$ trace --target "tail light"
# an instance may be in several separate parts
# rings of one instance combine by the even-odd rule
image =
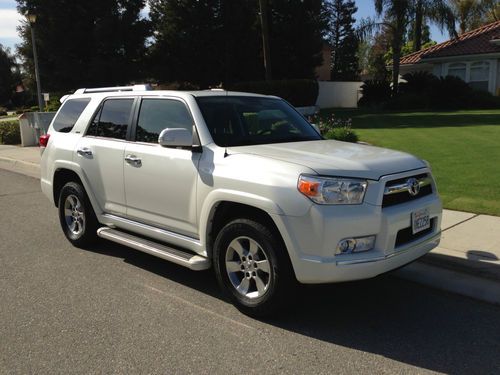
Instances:
[[[41,135],[39,138],[39,143],[40,147],[46,147],[48,143],[50,136],[50,134],[44,134],[46,135]]]

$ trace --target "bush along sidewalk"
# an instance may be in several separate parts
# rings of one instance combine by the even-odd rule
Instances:
[[[0,144],[12,145],[16,145],[21,143],[21,138],[20,134],[19,121],[6,121],[4,122],[0,122]]]
[[[359,139],[358,135],[352,129],[352,120],[350,119],[336,118],[333,114],[326,117],[314,116],[309,119],[311,123],[315,124],[319,129],[324,138],[329,139],[339,140],[340,141],[356,143]]]

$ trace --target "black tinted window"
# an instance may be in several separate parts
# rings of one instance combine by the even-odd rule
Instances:
[[[162,99],[143,99],[139,114],[136,132],[136,141],[152,143],[157,143],[159,135],[164,128],[184,128],[192,132],[192,127],[194,123],[185,105],[181,101]]]
[[[109,99],[104,102],[101,109],[93,121],[87,134],[96,136],[120,139],[126,139],[127,129],[130,116],[134,100],[135,99]]]
[[[65,101],[61,109],[55,118],[53,124],[53,128],[55,131],[67,133],[71,131],[76,122],[90,101],[90,98],[86,98],[84,99],[70,99]]]

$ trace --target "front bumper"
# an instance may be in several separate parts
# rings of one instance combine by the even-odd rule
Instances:
[[[441,233],[442,204],[437,194],[433,194],[412,201],[384,208],[380,205],[366,203],[356,206],[329,206],[313,205],[306,215],[298,217],[274,214],[273,218],[281,233],[287,247],[297,280],[302,283],[327,283],[358,280],[374,277],[405,265],[424,255],[439,244]],[[376,235],[375,245],[372,250],[358,253],[335,255],[335,251],[339,241],[346,238],[360,237]],[[423,208],[428,208],[432,224],[431,229],[423,234],[407,237],[404,241],[398,240],[398,234],[411,228],[411,213]]]

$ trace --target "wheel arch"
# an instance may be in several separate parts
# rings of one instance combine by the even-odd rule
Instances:
[[[227,200],[222,200],[217,202],[212,206],[207,222],[205,239],[207,255],[210,259],[213,254],[213,246],[218,233],[226,224],[235,219],[242,218],[253,220],[266,226],[274,233],[282,244],[284,249],[287,249],[284,239],[272,217],[266,210],[249,204]],[[287,256],[290,257],[287,250]]]
[[[52,181],[52,187],[54,203],[56,207],[58,206],[59,196],[61,190],[64,185],[68,182],[72,181],[81,184],[85,191],[89,199],[94,211],[97,215],[102,211],[100,208],[83,172],[79,167],[79,166],[72,163],[65,163],[61,164],[57,163],[54,169],[54,173]]]

